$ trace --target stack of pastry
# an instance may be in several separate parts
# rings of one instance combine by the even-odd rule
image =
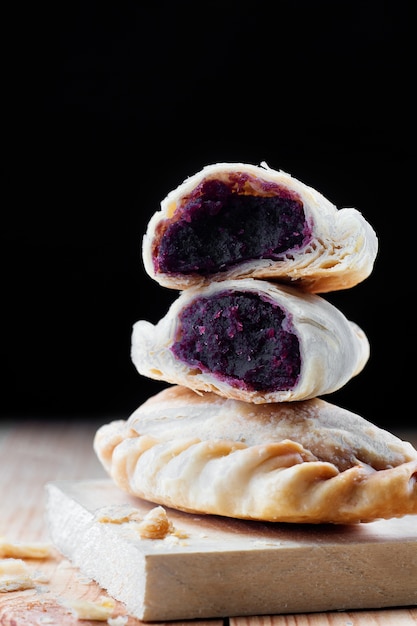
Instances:
[[[374,230],[359,211],[352,208],[338,209],[317,191],[281,171],[245,164],[221,163],[207,166],[169,193],[151,219],[142,242],[145,271],[162,286],[180,292],[163,318],[155,325],[141,319],[133,326],[131,359],[141,375],[168,383],[167,388],[144,402],[127,420],[115,420],[97,430],[94,447],[103,466],[121,489],[152,502],[185,511],[255,520],[302,523],[359,523],[417,513],[417,452],[412,445],[356,414],[321,398],[335,391],[361,372],[370,356],[367,335],[321,294],[353,287],[371,275],[379,244]]]

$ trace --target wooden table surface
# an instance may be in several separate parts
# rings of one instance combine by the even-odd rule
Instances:
[[[61,479],[77,480],[107,477],[98,461],[92,448],[94,434],[99,425],[111,421],[112,417],[104,417],[100,422],[76,420],[65,422],[25,420],[0,422],[0,536],[13,542],[50,542],[44,517],[45,493],[45,483]],[[51,558],[44,560],[30,560],[33,567],[45,574],[47,580],[42,588],[0,593],[0,626],[39,626],[43,624],[60,625],[59,621],[51,622],[47,609],[51,606],[51,616],[58,603],[67,598],[95,600],[106,593],[94,583],[84,580],[78,571],[54,549]],[[389,609],[246,617],[234,617],[227,620],[231,626],[394,626],[417,625],[417,606]],[[395,433],[417,446],[417,431],[403,431]],[[35,601],[42,601],[44,614],[28,612],[28,607],[33,606]],[[199,625],[223,626],[223,619],[195,621]],[[70,623],[92,626],[100,622],[89,620],[75,621]],[[126,626],[138,626],[141,622],[129,615]],[[127,615],[122,604],[116,603],[116,615]],[[188,624],[191,622],[171,622],[170,624]]]

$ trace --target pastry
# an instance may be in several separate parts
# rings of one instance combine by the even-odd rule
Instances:
[[[179,290],[213,281],[252,277],[291,283],[310,292],[322,293],[350,288],[367,278],[372,271],[379,244],[374,230],[359,211],[353,208],[337,208],[319,192],[286,173],[271,169],[264,163],[260,166],[237,163],[219,163],[204,167],[200,172],[188,178],[162,200],[160,210],[151,217],[143,239],[142,252],[145,271],[162,286]]]
[[[300,402],[257,405],[224,398],[209,392],[198,394],[183,386],[171,386],[145,401],[126,421],[118,420],[102,425],[96,433],[93,445],[98,458],[109,475],[122,490],[146,500],[183,511],[274,522],[350,524],[417,514],[417,452],[411,444],[376,426],[356,414],[318,398]]]
[[[369,343],[365,334],[355,323],[350,321],[333,305],[321,296],[263,280],[249,279],[215,282],[205,287],[185,289],[174,301],[165,315],[156,325],[141,319],[133,325],[131,352],[132,361],[141,375],[175,384],[179,384],[201,391],[212,391],[223,396],[255,403],[304,400],[336,391],[362,370],[369,358]]]

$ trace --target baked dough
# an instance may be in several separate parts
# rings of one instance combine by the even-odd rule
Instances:
[[[171,305],[167,313],[156,325],[142,319],[133,325],[131,353],[132,360],[139,373],[150,378],[183,385],[199,391],[212,391],[223,396],[255,403],[304,400],[336,391],[362,370],[369,357],[369,343],[365,334],[355,323],[350,321],[333,305],[321,296],[263,280],[243,279],[230,281],[215,282],[206,287],[185,289]]]
[[[264,163],[260,166],[238,163],[219,163],[204,167],[200,172],[188,178],[162,200],[160,210],[151,217],[143,239],[142,250],[145,269],[150,276],[163,286],[179,290],[213,281],[250,277],[289,282],[310,292],[322,293],[350,288],[367,278],[372,271],[378,248],[378,241],[374,230],[359,211],[353,208],[337,208],[319,192],[286,173],[273,170]]]
[[[145,401],[127,420],[117,420],[101,426],[95,434],[94,448],[99,460],[115,483],[126,492],[161,505],[190,512],[276,522],[349,524],[417,514],[417,452],[411,444],[376,426],[356,414],[318,398],[302,402],[258,405],[222,398],[212,393],[198,394],[183,386],[172,386]]]

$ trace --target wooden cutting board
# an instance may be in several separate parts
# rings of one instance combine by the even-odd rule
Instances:
[[[141,537],[134,523],[121,521],[126,505],[136,508],[139,518],[145,517],[156,505],[125,495],[109,479],[57,481],[46,484],[46,517],[51,538],[58,550],[86,576],[94,580],[112,596],[124,604],[131,615],[143,621],[177,620],[349,610],[417,605],[417,515],[353,526],[273,524],[191,514],[164,509],[173,529],[160,539]],[[119,523],[98,521],[108,512],[121,511]]]

